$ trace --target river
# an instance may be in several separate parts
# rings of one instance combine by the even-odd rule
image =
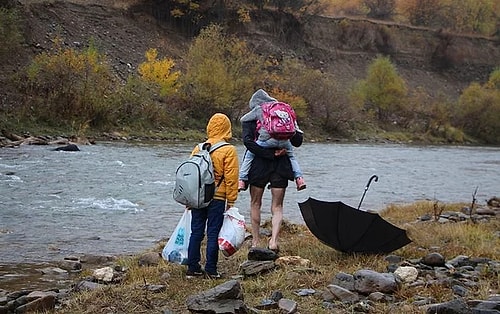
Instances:
[[[184,209],[172,199],[173,180],[177,165],[190,154],[193,144],[135,144],[103,142],[90,146],[81,146],[79,152],[52,151],[54,147],[25,145],[17,148],[0,148],[0,266],[19,263],[38,263],[63,259],[67,256],[83,253],[103,255],[130,254],[141,252],[170,236]],[[358,206],[369,178],[373,175],[378,175],[378,182],[372,182],[361,205],[362,210],[380,210],[392,203],[409,203],[419,200],[438,200],[442,202],[470,202],[476,187],[478,204],[483,204],[491,197],[500,195],[500,147],[419,146],[378,144],[342,144],[306,143],[295,151],[307,184],[307,190],[297,192],[292,184],[288,189],[285,202],[285,218],[291,222],[303,223],[297,203],[310,197],[325,200],[340,200],[354,207]],[[236,205],[249,221],[249,192],[242,192]],[[266,192],[263,209],[263,220],[269,219],[270,193]],[[238,142],[237,148],[241,159],[245,148]]]

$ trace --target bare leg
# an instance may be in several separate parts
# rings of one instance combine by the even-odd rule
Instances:
[[[257,187],[250,185],[251,207],[251,216],[252,238],[252,247],[256,247],[259,245],[260,235],[261,212],[262,198],[264,190],[265,189]]]
[[[272,233],[271,238],[269,242],[269,249],[278,249],[278,239],[281,226],[283,218],[283,202],[286,188],[271,188],[272,202],[271,206],[272,218]]]

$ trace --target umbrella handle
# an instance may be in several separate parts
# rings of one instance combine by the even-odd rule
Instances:
[[[359,210],[366,193],[373,179],[374,180],[376,181],[374,182],[378,182],[378,176],[376,175],[372,175],[369,180],[366,186],[365,187],[362,197],[360,201],[357,209]]]
[[[377,181],[378,183],[378,176],[376,175],[372,175],[369,180],[367,184],[365,189],[367,190],[368,189],[370,185],[372,180],[374,179],[376,183]]]

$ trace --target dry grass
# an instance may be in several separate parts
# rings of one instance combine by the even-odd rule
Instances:
[[[298,301],[300,313],[332,313],[323,307],[321,293],[338,272],[352,273],[360,269],[371,269],[381,272],[385,271],[388,264],[382,256],[350,255],[340,253],[324,245],[315,238],[305,226],[285,224],[283,228],[280,255],[298,255],[311,261],[312,272],[304,269],[284,268],[275,270],[263,275],[243,279],[242,284],[246,305],[255,307],[261,300],[269,297],[273,291],[280,290],[286,297]],[[68,306],[58,311],[58,313],[161,313],[167,308],[177,313],[188,313],[185,303],[187,297],[222,283],[224,280],[185,279],[185,267],[164,262],[155,267],[137,267],[137,257],[120,260],[128,269],[126,278],[122,284],[110,286],[100,290],[78,294],[72,298]],[[495,232],[500,230],[500,223],[498,218],[482,224],[464,223],[442,224],[433,221],[427,222],[416,222],[418,217],[426,213],[432,214],[434,204],[426,202],[405,206],[390,206],[381,215],[387,220],[408,230],[413,242],[393,253],[408,259],[418,259],[430,252],[440,252],[447,260],[459,255],[466,255],[472,257],[485,257],[500,261],[500,241]],[[409,304],[417,297],[431,297],[439,301],[447,301],[453,298],[451,289],[437,285],[415,287],[404,286],[395,295],[398,300],[408,301],[406,306],[376,303],[373,313],[387,313],[391,312],[422,313],[420,309]],[[471,288],[471,297],[480,299],[500,290],[500,276],[486,270],[482,274],[477,288]],[[225,258],[221,255],[218,269],[225,273],[226,278],[237,275],[239,266],[246,258],[248,251],[248,243],[232,258]],[[168,287],[165,292],[154,294],[143,289],[145,283],[150,284],[163,284]],[[293,292],[302,288],[312,288],[319,292],[315,296],[299,297]],[[337,308],[334,313],[351,313],[352,309]],[[459,209],[462,204],[447,205],[447,210]],[[161,251],[163,245],[158,245],[153,251]],[[278,313],[269,310],[265,313]]]

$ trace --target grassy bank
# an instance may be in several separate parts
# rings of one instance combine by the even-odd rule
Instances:
[[[59,313],[162,313],[167,308],[176,313],[188,313],[185,302],[187,297],[211,288],[239,274],[239,265],[246,260],[248,249],[248,239],[242,249],[230,258],[220,257],[219,270],[223,272],[226,278],[217,280],[185,278],[185,267],[161,261],[157,266],[138,267],[138,257],[122,259],[118,262],[128,269],[126,277],[121,284],[105,286],[105,288],[73,295],[67,306],[57,311]],[[352,273],[361,269],[370,269],[380,272],[386,272],[387,263],[383,256],[342,254],[324,245],[315,238],[305,226],[285,223],[282,232],[280,256],[297,255],[311,261],[311,267],[314,271],[291,267],[279,268],[266,274],[242,279],[241,283],[246,304],[250,307],[256,306],[264,299],[269,298],[273,291],[280,290],[286,297],[297,301],[300,313],[331,313],[323,307],[321,293],[306,297],[299,297],[294,293],[297,289],[312,288],[319,292],[323,291],[338,272]],[[500,219],[493,217],[488,222],[476,223],[469,221],[454,223],[439,223],[433,219],[424,222],[417,219],[425,214],[434,215],[434,204],[430,202],[421,202],[410,205],[402,206],[391,206],[381,213],[385,219],[398,226],[406,229],[413,242],[393,253],[406,260],[419,259],[431,252],[438,252],[448,260],[460,255],[488,258],[499,261],[500,240],[497,233],[500,228]],[[432,297],[438,302],[454,299],[451,289],[442,285],[414,286],[405,285],[394,295],[398,300],[406,302],[405,313],[421,313],[421,309],[411,305],[411,300],[417,296]],[[470,298],[484,299],[491,294],[498,293],[500,286],[500,278],[497,273],[485,271],[479,275],[477,287],[470,287]],[[163,284],[167,287],[164,292],[154,294],[143,289],[145,284]],[[375,303],[375,313],[387,313],[391,311],[391,304],[383,303]],[[468,204],[447,204],[444,211],[458,211]],[[165,244],[161,243],[151,251],[160,252]],[[351,313],[347,309],[338,313]]]

